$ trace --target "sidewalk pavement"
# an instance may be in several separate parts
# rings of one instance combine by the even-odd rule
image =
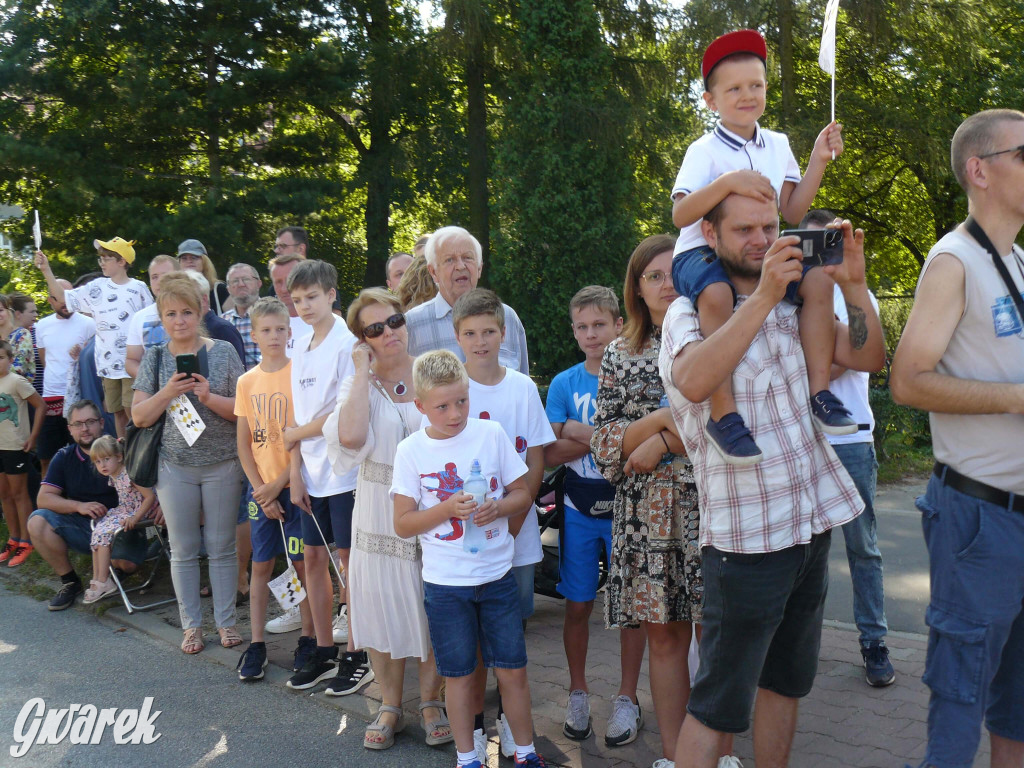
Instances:
[[[917,765],[925,750],[928,690],[921,682],[928,638],[910,633],[889,634],[888,643],[897,675],[895,685],[877,690],[865,684],[855,627],[828,621],[823,630],[818,676],[811,694],[802,702],[790,765],[794,768],[858,767],[863,768],[902,768],[903,764]],[[650,695],[645,663],[638,695],[645,719],[639,740],[618,749],[605,746],[603,738],[610,702],[618,687],[618,635],[603,628],[601,605],[593,611],[588,667],[595,734],[583,742],[570,741],[562,733],[568,679],[561,640],[562,608],[560,600],[536,596],[536,611],[527,628],[530,681],[537,747],[550,763],[581,768],[648,768],[660,755],[660,738]],[[120,605],[104,614],[107,621],[141,630],[177,648],[181,639],[176,606],[129,616]],[[379,687],[373,682],[358,694],[336,698],[324,696],[321,685],[313,693],[296,691],[295,696],[314,696],[319,703],[335,706],[350,716],[369,722],[380,703]],[[266,636],[270,664],[264,684],[283,685],[290,675],[292,655],[299,632]],[[215,628],[203,625],[208,647],[199,657],[220,664],[210,674],[233,675],[240,652],[217,647]],[[403,704],[415,724],[418,720],[418,690],[414,664],[408,664]],[[489,766],[499,767],[496,732],[492,729],[497,697],[492,684],[488,692],[486,721],[491,739]],[[748,768],[753,765],[750,732],[736,738],[735,752]],[[239,630],[247,638],[248,608],[239,608]],[[975,764],[981,768],[989,766],[987,737]],[[500,759],[503,768],[511,764]]]

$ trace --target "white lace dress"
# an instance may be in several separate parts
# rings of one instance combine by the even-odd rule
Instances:
[[[389,653],[394,659],[415,657],[426,661],[430,651],[428,627],[423,605],[423,587],[419,547],[416,539],[403,539],[396,535],[393,523],[393,505],[389,497],[395,453],[399,442],[406,436],[405,425],[414,431],[419,427],[421,417],[414,403],[392,403],[369,383],[370,412],[367,439],[361,450],[353,451],[341,446],[338,437],[339,413],[352,387],[353,377],[349,376],[342,382],[338,395],[338,404],[324,426],[329,458],[336,473],[344,473],[359,465],[355,496],[349,582],[350,630],[355,647]]]

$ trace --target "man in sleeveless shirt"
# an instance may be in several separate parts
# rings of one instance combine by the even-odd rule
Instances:
[[[920,277],[915,304],[892,365],[891,390],[897,402],[929,411],[936,464],[925,495],[918,499],[930,561],[931,598],[926,617],[930,632],[924,680],[931,690],[927,752],[921,765],[939,768],[970,766],[976,757],[983,719],[990,735],[992,768],[1024,767],[1024,429],[1024,276],[1024,251],[1013,244],[1024,223],[1024,112],[988,109],[963,121],[952,139],[952,171],[968,195],[969,219],[940,240],[931,250]]]

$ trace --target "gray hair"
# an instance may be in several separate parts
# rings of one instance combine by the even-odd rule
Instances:
[[[475,253],[478,267],[482,267],[482,247],[478,240],[465,228],[457,226],[446,226],[435,231],[428,239],[425,248],[425,258],[428,264],[436,267],[437,254],[449,241],[464,240],[471,242]]]

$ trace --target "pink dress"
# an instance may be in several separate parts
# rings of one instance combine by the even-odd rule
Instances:
[[[126,471],[122,470],[118,476],[109,479],[109,483],[117,490],[119,502],[118,506],[107,511],[105,515],[95,521],[91,536],[91,547],[94,549],[101,546],[110,546],[115,530],[125,521],[133,517],[141,507],[143,500],[142,494],[133,485]]]

